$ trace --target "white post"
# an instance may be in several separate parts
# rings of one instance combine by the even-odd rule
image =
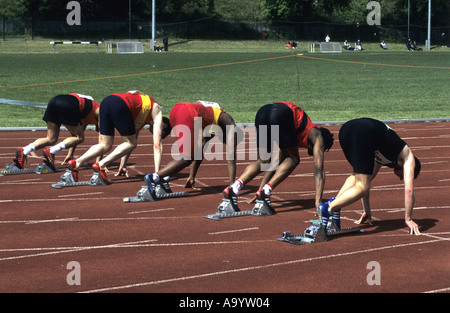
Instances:
[[[154,51],[155,33],[155,0],[152,0],[152,37],[150,43],[150,47],[151,51]]]
[[[427,43],[426,48],[430,50],[431,44],[431,0],[429,0],[428,11],[428,26]]]
[[[129,9],[128,7],[129,11],[129,39],[131,39],[131,0],[129,0]]]
[[[410,0],[408,0],[408,21],[407,36],[409,40],[410,37]]]

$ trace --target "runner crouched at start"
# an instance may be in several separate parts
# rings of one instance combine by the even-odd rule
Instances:
[[[155,100],[139,91],[130,91],[126,93],[115,93],[105,98],[100,105],[100,134],[99,143],[93,146],[80,157],[74,160],[69,161],[69,169],[71,170],[74,180],[78,182],[78,175],[79,167],[89,160],[100,156],[110,151],[113,146],[115,129],[117,129],[123,140],[109,155],[92,165],[95,172],[99,173],[102,178],[106,183],[111,184],[106,175],[106,166],[115,160],[122,157],[127,158],[137,145],[137,139],[139,132],[146,124],[150,124],[150,130],[153,134],[153,140],[154,160],[155,168],[159,170],[162,154],[162,139],[166,137],[170,132],[170,124],[167,118],[163,118],[161,107]],[[119,174],[125,165],[122,161]]]

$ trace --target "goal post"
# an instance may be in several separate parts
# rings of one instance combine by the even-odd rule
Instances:
[[[144,49],[143,44],[142,42],[116,42],[116,50],[118,54],[140,54],[144,53]]]
[[[320,52],[323,53],[341,53],[342,51],[342,47],[340,43],[338,42],[321,42],[320,45]]]

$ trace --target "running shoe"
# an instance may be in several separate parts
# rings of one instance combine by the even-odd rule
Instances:
[[[258,199],[263,201],[264,203],[268,208],[269,212],[275,214],[275,210],[271,207],[270,197],[266,194],[262,188],[256,192],[256,195]]]
[[[336,210],[332,212],[332,214],[329,213],[329,206],[332,201],[336,199],[334,198],[330,198],[327,202],[323,203],[318,206],[318,210],[321,214],[322,223],[324,228],[326,229],[328,224],[329,219],[331,216],[333,220],[335,225],[336,225],[337,229],[341,229],[340,224],[340,215],[341,209]]]
[[[78,182],[78,169],[76,167],[76,160],[74,159],[68,161],[69,169],[72,173],[72,175],[74,179],[75,182]]]
[[[332,217],[335,224],[337,228],[337,229],[341,229],[340,224],[340,215],[341,209],[339,209],[332,212]],[[333,197],[334,198],[330,198],[327,202],[328,205],[333,201],[336,199]]]
[[[329,202],[327,202],[320,204],[318,207],[318,211],[320,212],[323,227],[326,231],[330,215],[330,214],[328,210],[329,206]]]
[[[162,178],[159,183],[159,184],[161,187],[165,192],[166,193],[173,193],[171,189],[169,184],[170,178],[168,177],[166,178]]]
[[[95,162],[92,166],[92,167],[95,172],[99,173],[101,177],[108,185],[111,184],[111,183],[107,177],[105,168],[101,168],[98,162]]]
[[[49,166],[53,171],[56,171],[56,168],[54,163],[55,159],[54,154],[51,154],[50,152],[50,148],[47,148],[43,150],[44,161],[48,167]]]
[[[145,174],[144,180],[148,187],[149,191],[153,198],[156,198],[156,194],[155,190],[156,184],[153,180],[153,175],[151,174],[147,174],[146,176]]]
[[[238,207],[237,195],[236,194],[231,186],[227,186],[223,191],[223,195],[225,199],[229,199],[232,207],[235,212],[239,212],[240,210]]]
[[[23,148],[17,148],[15,152],[15,157],[14,162],[16,166],[20,169],[23,169],[26,161],[27,156],[23,153]]]

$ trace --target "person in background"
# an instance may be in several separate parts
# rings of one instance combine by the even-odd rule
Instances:
[[[359,38],[355,44],[355,49],[360,51],[364,50],[362,47],[361,40],[360,42]]]
[[[165,34],[163,38],[164,51],[168,51],[168,45],[169,39],[167,34]]]
[[[353,51],[355,49],[347,42],[349,41],[345,40],[343,46],[345,50]]]

